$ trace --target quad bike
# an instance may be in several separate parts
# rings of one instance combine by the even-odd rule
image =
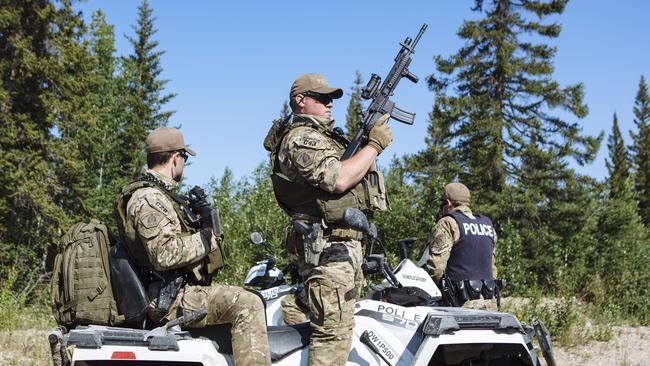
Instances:
[[[403,259],[393,271],[383,255],[369,255],[364,271],[381,275],[384,279],[367,297],[356,304],[352,346],[347,360],[347,365],[397,365],[512,366],[517,365],[542,366],[532,342],[536,336],[547,365],[555,366],[549,334],[539,320],[533,323],[533,327],[522,325],[514,315],[507,313],[439,306],[442,294],[428,273],[407,258]],[[78,327],[67,332],[59,328],[52,331],[49,336],[54,365],[94,366],[117,365],[206,365],[219,366],[234,365],[230,340],[230,327],[226,325],[189,328],[183,326],[205,315],[205,311],[198,311],[151,330],[100,326],[94,325]],[[273,365],[307,365],[311,329],[308,323],[287,326],[282,325],[280,303],[281,296],[291,296],[297,289],[296,284],[285,284],[283,271],[275,267],[276,261],[271,257],[252,266],[245,281],[247,286],[256,286],[266,302],[267,310],[269,346]],[[350,213],[359,223],[359,228],[368,233],[372,232],[363,214]],[[253,241],[263,245],[261,237],[255,237]]]

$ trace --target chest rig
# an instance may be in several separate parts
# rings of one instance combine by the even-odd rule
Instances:
[[[120,236],[122,239],[129,255],[135,265],[151,269],[153,268],[146,251],[145,246],[140,239],[133,225],[127,217],[126,207],[133,194],[138,190],[142,188],[154,188],[158,190],[171,200],[173,209],[180,221],[182,233],[189,236],[197,231],[192,224],[189,217],[190,210],[187,206],[182,197],[174,193],[167,189],[165,183],[161,181],[149,174],[144,174],[140,179],[129,184],[123,187],[116,200],[115,212]]]
[[[327,224],[335,225],[342,220],[344,210],[349,207],[356,208],[371,216],[373,212],[388,210],[384,178],[381,172],[376,169],[370,170],[360,182],[348,191],[340,193],[330,193],[311,185],[304,179],[292,180],[281,171],[278,154],[283,140],[292,130],[301,127],[306,127],[314,129],[333,141],[342,155],[349,141],[339,132],[330,130],[320,124],[298,115],[290,125],[283,127],[280,121],[274,123],[265,140],[264,146],[270,152],[271,170],[271,178],[274,191],[277,200],[282,209],[293,218],[316,222],[323,220]]]

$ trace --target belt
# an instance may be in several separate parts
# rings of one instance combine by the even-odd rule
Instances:
[[[359,240],[363,238],[363,232],[349,228],[328,228],[324,230],[324,235],[327,241],[340,241],[355,240]]]
[[[359,240],[363,238],[363,232],[349,228],[338,226],[335,224],[331,224],[323,230],[323,235],[327,241],[340,241],[355,240]],[[296,214],[292,215],[292,220],[300,220],[306,223],[311,224],[317,222],[321,222],[321,219],[308,216],[309,215]]]

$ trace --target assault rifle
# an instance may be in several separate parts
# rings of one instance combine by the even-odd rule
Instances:
[[[415,113],[411,113],[396,107],[394,102],[389,99],[393,94],[396,87],[403,76],[416,84],[419,80],[417,76],[411,73],[408,69],[414,49],[427,27],[424,23],[414,41],[408,36],[405,41],[400,43],[401,48],[397,55],[393,66],[380,87],[381,77],[373,73],[368,83],[362,91],[361,98],[368,100],[373,100],[366,111],[362,113],[362,122],[360,127],[341,158],[341,160],[346,160],[353,156],[359,149],[362,143],[366,141],[370,131],[382,115],[389,113],[391,117],[400,122],[411,125],[415,122]]]

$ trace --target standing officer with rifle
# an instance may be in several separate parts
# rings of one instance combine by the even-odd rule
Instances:
[[[312,230],[305,236],[290,228],[285,245],[290,256],[307,288],[307,299],[312,330],[309,359],[309,365],[344,365],[348,357],[354,323],[353,312],[363,278],[361,270],[362,258],[361,239],[362,233],[346,226],[342,221],[345,208],[356,208],[369,215],[387,209],[386,190],[381,172],[376,168],[375,159],[391,143],[393,135],[386,122],[390,116],[403,119],[405,115],[414,116],[396,108],[388,98],[401,78],[405,76],[413,81],[418,79],[407,70],[415,44],[424,30],[424,26],[414,43],[407,38],[385,83],[379,89],[379,76],[373,76],[363,95],[373,100],[358,134],[352,142],[347,141],[340,130],[335,128],[331,113],[333,101],[343,95],[342,89],[330,87],[323,76],[318,74],[304,74],[294,81],[290,91],[291,116],[285,120],[274,123],[263,144],[270,153],[272,182],[277,201],[294,222],[294,227],[306,223]],[[289,315],[284,308],[285,322]]]
[[[240,287],[212,284],[211,273],[223,265],[224,258],[223,237],[219,223],[218,210],[210,208],[204,193],[199,187],[192,188],[190,197],[181,196],[174,192],[178,186],[188,155],[196,156],[195,152],[185,145],[182,134],[175,128],[162,127],[151,132],[146,141],[148,169],[141,178],[123,187],[116,200],[115,214],[121,238],[131,259],[139,270],[148,287],[150,303],[148,311],[149,317],[154,323],[162,323],[204,308],[208,315],[188,326],[232,323],[232,334],[233,356],[237,365],[271,365],[266,328],[264,306],[260,298]]]

